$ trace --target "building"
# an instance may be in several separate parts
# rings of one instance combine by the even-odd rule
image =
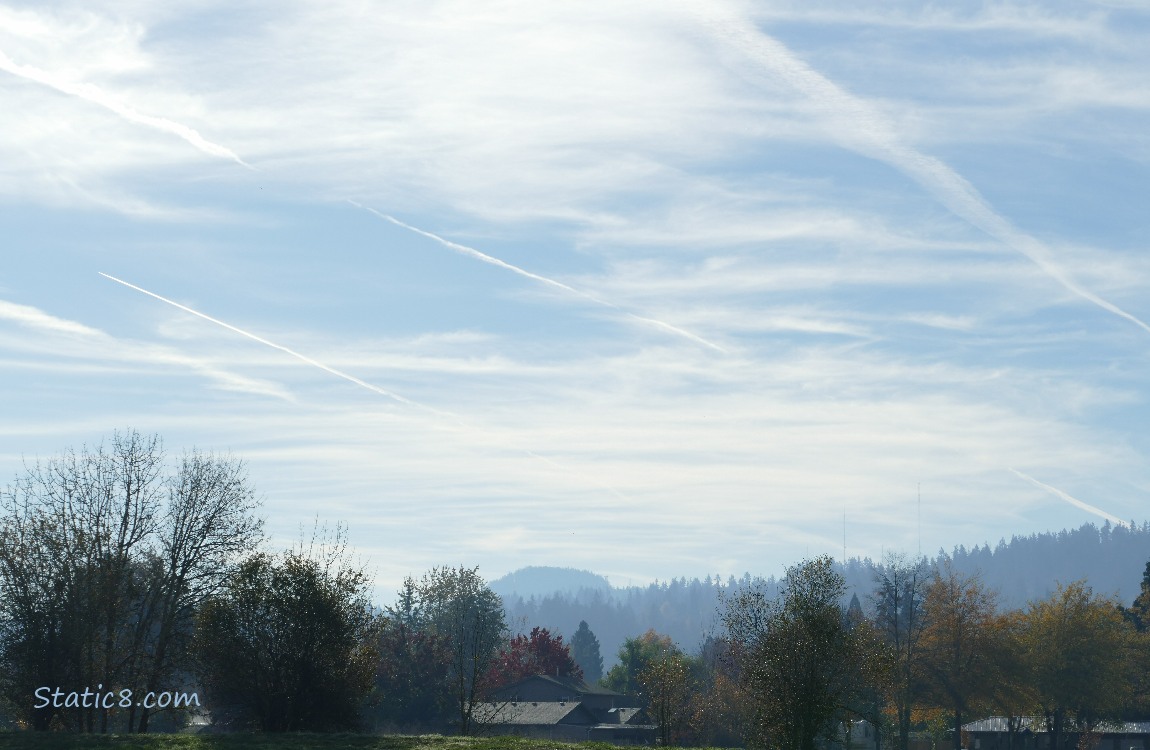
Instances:
[[[474,720],[488,733],[573,741],[593,740],[621,744],[655,744],[656,729],[642,709],[638,698],[588,684],[572,678],[535,675],[494,691],[491,701],[475,705]]]
[[[964,741],[968,750],[1046,750],[1052,746],[1051,736],[1043,719],[1036,717],[1014,718],[1013,727],[1006,717],[991,717],[963,725]],[[1095,750],[1150,750],[1150,722],[1101,722],[1094,729],[1090,746]],[[1080,732],[1067,731],[1067,747],[1082,747]]]

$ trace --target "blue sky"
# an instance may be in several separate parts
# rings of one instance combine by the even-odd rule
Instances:
[[[263,499],[272,544],[287,544],[316,518],[345,524],[386,599],[404,577],[440,564],[476,564],[489,579],[528,564],[590,568],[621,584],[708,574],[774,573],[805,556],[828,553],[851,556],[975,544],[1108,518],[1144,520],[1150,477],[1148,183],[1150,176],[1150,2],[627,2],[150,2],[0,3],[0,475],[14,479],[23,463],[130,428],[161,434],[172,453],[193,445],[243,457]]]

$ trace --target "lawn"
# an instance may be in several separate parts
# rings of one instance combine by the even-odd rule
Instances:
[[[0,732],[0,748],[36,750],[107,748],[149,750],[462,750],[589,750],[617,750],[616,746],[605,743],[566,743],[557,741],[511,737],[454,737],[434,735],[416,736],[352,734],[248,734],[244,733],[191,735],[182,734],[110,735],[86,735],[55,733]]]

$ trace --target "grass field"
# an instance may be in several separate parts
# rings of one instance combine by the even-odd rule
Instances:
[[[548,740],[507,737],[454,737],[434,735],[416,736],[349,734],[223,734],[201,735],[170,734],[126,735],[83,735],[54,733],[0,732],[0,748],[15,748],[33,750],[54,750],[58,748],[75,748],[79,750],[106,748],[149,750],[335,750],[617,750],[616,746],[605,743],[582,743],[574,744]]]

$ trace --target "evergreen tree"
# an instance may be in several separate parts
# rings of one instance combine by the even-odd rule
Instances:
[[[1127,620],[1140,632],[1147,632],[1150,628],[1150,562],[1147,562],[1142,579],[1140,592],[1130,608],[1123,608],[1123,613]]]
[[[570,643],[573,659],[582,671],[585,680],[590,684],[596,683],[603,677],[603,662],[600,650],[600,644],[594,633],[590,629],[587,622],[583,620],[579,624],[578,630],[572,638]]]

